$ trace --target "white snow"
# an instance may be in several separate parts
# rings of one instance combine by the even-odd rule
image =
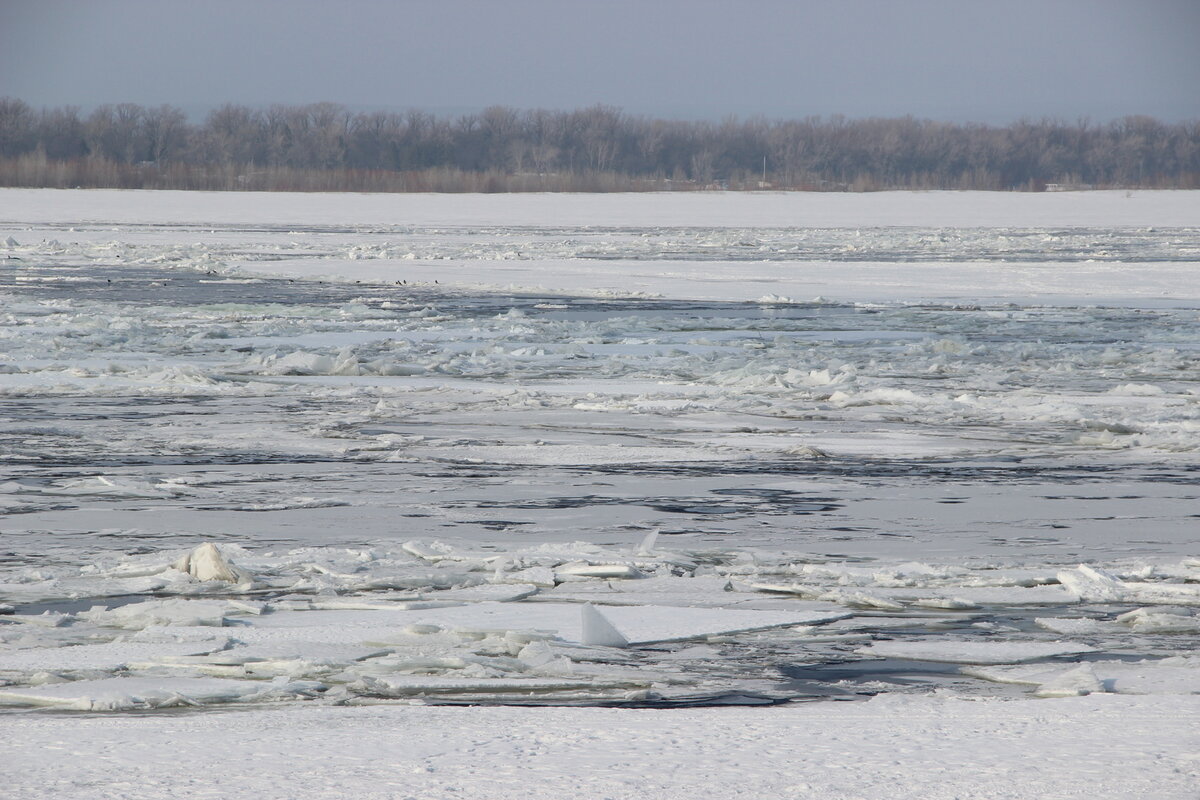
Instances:
[[[1095,696],[1027,702],[973,701],[951,698],[896,697],[863,703],[812,704],[766,709],[693,709],[664,712],[585,708],[282,707],[223,715],[194,714],[135,718],[26,716],[8,722],[6,774],[7,792],[31,800],[63,797],[148,799],[181,792],[319,798],[463,797],[520,800],[563,797],[688,798],[699,792],[741,800],[782,797],[1029,800],[1076,797],[1191,799],[1200,776],[1194,753],[1200,698]]]
[[[17,222],[204,226],[208,224],[291,225],[301,228],[315,223],[334,225],[491,226],[541,224],[549,227],[610,226],[804,227],[810,228],[912,226],[916,225],[1012,227],[1129,226],[1181,226],[1198,224],[1194,191],[1097,191],[1070,193],[936,192],[808,193],[748,192],[470,195],[452,194],[397,194],[245,193],[97,190],[7,189],[0,193],[0,221]]]

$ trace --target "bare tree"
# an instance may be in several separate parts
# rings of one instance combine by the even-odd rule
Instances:
[[[189,132],[186,122],[186,116],[180,109],[167,105],[162,105],[157,108],[144,110],[142,121],[148,152],[148,160],[157,163],[170,160],[180,155],[186,146]]]
[[[33,149],[35,145],[34,126],[34,117],[31,107],[23,101],[15,98],[0,98],[0,156],[13,157]]]

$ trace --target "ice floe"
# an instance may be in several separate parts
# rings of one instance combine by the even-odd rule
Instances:
[[[320,682],[279,680],[262,683],[211,678],[125,678],[76,681],[34,687],[0,688],[0,703],[53,707],[68,710],[95,712],[141,710],[226,703],[291,699],[315,696],[326,688]]]
[[[894,641],[880,641],[860,650],[865,655],[898,659],[967,664],[1010,664],[1062,656],[1094,652],[1095,648],[1080,642],[952,641],[924,641],[916,642]]]
[[[963,673],[994,682],[1022,684],[1037,687],[1040,696],[1059,696],[1097,692],[1106,692],[1126,694],[1200,694],[1200,660],[1193,656],[1176,656],[1154,660],[1130,661],[1096,660],[1079,667],[1065,668],[1060,666],[1034,665],[987,667],[963,667]]]

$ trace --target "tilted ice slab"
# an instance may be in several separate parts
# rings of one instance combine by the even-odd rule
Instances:
[[[412,626],[436,626],[453,630],[483,632],[531,631],[548,633],[568,642],[583,643],[582,605],[570,603],[498,603],[486,602],[465,606],[404,611],[319,611],[279,613],[254,619],[247,626],[230,629],[231,636],[247,643],[292,639],[385,644]],[[761,611],[653,606],[606,606],[602,613],[630,644],[676,641],[769,628],[816,624],[850,616],[846,610],[832,606],[788,611]]]

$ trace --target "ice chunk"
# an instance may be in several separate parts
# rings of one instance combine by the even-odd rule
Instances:
[[[1122,585],[1127,593],[1126,600],[1149,604],[1200,605],[1200,584],[1183,584],[1148,582],[1126,582]]]
[[[1120,627],[1110,622],[1085,618],[1035,618],[1035,624],[1042,629],[1065,635],[1091,635],[1119,631]]]
[[[237,584],[248,583],[253,579],[250,573],[236,566],[225,558],[218,548],[211,542],[202,544],[172,564],[173,568],[190,575],[200,581],[224,581]]]
[[[251,601],[235,598],[231,598],[225,601],[231,613],[239,613],[257,616],[272,609],[267,603],[255,601]]]
[[[437,562],[446,558],[448,554],[445,550],[417,541],[410,541],[402,544],[401,547],[406,552],[421,559],[432,562]]]
[[[218,650],[199,655],[163,658],[164,662],[179,664],[207,664],[233,666],[259,662],[280,661],[301,661],[317,665],[335,665],[348,664],[388,653],[388,648],[370,647],[314,641],[287,641],[244,645]]]
[[[1060,571],[1057,576],[1061,584],[1084,601],[1093,602],[1119,602],[1127,597],[1126,587],[1117,577],[1105,571],[1081,564],[1077,569]]]
[[[182,365],[169,367],[140,375],[141,379],[155,386],[214,387],[218,385],[217,381],[213,379],[195,367],[188,365]]]
[[[44,627],[49,628],[60,627],[71,621],[71,615],[47,611],[41,614],[35,615],[22,615],[14,614],[5,616],[5,622],[22,623],[39,627]]]
[[[349,610],[353,611],[370,610],[395,610],[407,608],[409,602],[420,602],[421,595],[414,593],[398,593],[388,596],[367,598],[331,596],[316,597],[310,600],[287,600],[277,602],[274,607],[278,610],[298,611],[309,610]]]
[[[512,582],[529,584],[539,587],[553,587],[556,583],[554,571],[550,567],[540,566],[535,566],[509,573],[498,572],[492,580],[495,583],[508,583]]]
[[[971,677],[1003,684],[1038,686],[1062,673],[1062,667],[1058,665],[1037,664],[1031,665],[974,665],[961,667],[960,672]]]
[[[1078,603],[1078,596],[1062,586],[1050,585],[1032,586],[994,586],[914,587],[910,588],[872,587],[871,592],[879,597],[912,602],[927,606],[934,601],[943,600],[953,604],[965,603],[980,606],[996,605],[1005,606],[1056,605]]]
[[[1036,624],[1044,629],[1069,635],[1086,634],[1152,633],[1157,634],[1187,634],[1200,633],[1200,618],[1184,610],[1173,608],[1150,607],[1137,609],[1119,615],[1112,621],[1084,618],[1035,618]],[[1132,595],[1139,593],[1135,590],[1131,590]]]
[[[1125,694],[1200,694],[1200,660],[1195,657],[1176,656],[1158,660],[1146,660],[1139,662],[1099,662],[1093,665],[1108,691]]]
[[[1174,609],[1140,608],[1120,615],[1116,619],[1117,623],[1129,626],[1132,630],[1141,633],[1172,634],[1193,634],[1200,633],[1200,618]]]
[[[581,636],[580,640],[582,644],[594,646],[625,647],[629,645],[628,639],[616,629],[608,619],[589,602],[582,605],[581,618]]]
[[[613,564],[569,564],[556,568],[556,573],[560,575],[583,577],[632,579],[644,577],[644,573],[631,565]]]
[[[955,597],[940,597],[938,598],[925,598],[917,600],[913,603],[918,607],[947,610],[970,610],[980,608],[979,604],[967,599]]]
[[[350,505],[348,501],[332,498],[318,498],[301,496],[289,498],[281,502],[273,503],[255,503],[232,506],[231,509],[237,511],[258,512],[313,509],[318,508],[342,507]]]
[[[1035,694],[1040,697],[1066,697],[1086,695],[1104,691],[1104,686],[1097,677],[1092,667],[1086,663],[1061,673],[1050,680],[1040,685]]]
[[[328,375],[334,372],[338,364],[330,356],[300,351],[297,351],[271,361],[269,368],[270,374],[287,375]]]
[[[227,604],[218,602],[177,599],[164,600],[150,600],[109,609],[99,605],[86,612],[82,612],[77,616],[103,626],[139,630],[158,625],[169,626],[222,626],[225,622],[225,615],[230,612]]]
[[[542,667],[554,663],[560,658],[545,640],[536,640],[525,645],[517,654],[517,659],[529,667],[534,668]]]
[[[1078,596],[1061,586],[1000,586],[988,587],[966,586],[940,587],[923,586],[907,587],[872,586],[868,595],[876,601],[908,602],[924,607],[962,610],[989,605],[1058,605],[1078,602]],[[768,583],[755,581],[745,585],[747,589],[774,594],[793,594],[800,597],[828,599],[832,600],[842,594],[849,600],[853,598],[854,592],[811,584]]]
[[[211,644],[213,649],[218,649],[228,643],[228,638],[225,632],[215,629],[211,626],[183,626],[151,625],[141,630],[122,636],[125,640],[137,642],[156,643],[185,643],[194,644],[198,643]]]
[[[539,589],[536,585],[525,583],[493,583],[441,591],[430,597],[440,600],[463,602],[481,602],[485,601],[506,602],[515,602],[526,598],[538,593]]]
[[[894,601],[870,593],[859,591],[853,591],[833,590],[819,595],[818,600],[835,603],[853,608],[871,609],[897,611],[903,609],[903,605]]]
[[[779,452],[787,455],[797,457],[815,459],[826,459],[830,458],[830,454],[821,448],[810,445],[798,445],[785,448]]]

